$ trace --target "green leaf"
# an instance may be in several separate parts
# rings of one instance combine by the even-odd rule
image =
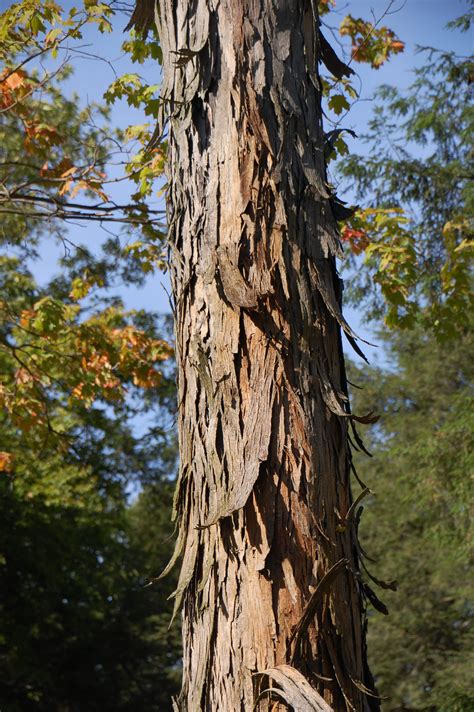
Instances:
[[[330,109],[331,109],[338,115],[350,109],[350,105],[346,97],[342,94],[333,94],[328,101],[328,105]]]

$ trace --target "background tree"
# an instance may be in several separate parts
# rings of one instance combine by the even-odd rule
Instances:
[[[169,514],[171,484],[164,478],[174,471],[175,450],[169,425],[174,399],[172,381],[148,390],[142,410],[154,424],[151,433],[133,432],[129,424],[135,408],[132,399],[107,407],[96,398],[89,406],[78,398],[72,401],[64,412],[55,382],[56,398],[47,398],[48,427],[32,416],[13,421],[8,411],[3,411],[0,426],[2,453],[0,552],[0,578],[2,591],[0,636],[1,704],[7,712],[32,709],[103,710],[129,709],[144,704],[155,710],[169,709],[181,652],[176,628],[167,632],[171,609],[165,600],[173,588],[173,580],[145,589],[146,579],[162,569],[171,553]],[[26,307],[40,295],[30,276],[9,260],[10,272],[2,271],[3,296],[13,308],[20,299]],[[7,349],[0,356],[3,381],[14,384],[18,366]],[[141,485],[146,487],[136,504],[129,508],[127,491]],[[149,529],[145,537],[143,527],[146,520]],[[61,284],[68,283],[63,274]]]
[[[159,149],[150,154],[135,150],[138,142],[146,143],[146,126],[112,130],[104,121],[107,111],[101,105],[86,105],[78,113],[75,108],[81,103],[77,96],[68,101],[59,95],[54,81],[71,72],[71,64],[78,57],[100,60],[100,56],[84,49],[84,32],[95,26],[102,35],[112,30],[111,19],[117,11],[117,1],[84,0],[75,7],[64,9],[56,3],[39,0],[25,0],[11,5],[2,13],[0,29],[0,57],[3,67],[0,77],[0,112],[8,120],[2,127],[2,133],[17,132],[23,137],[22,154],[0,162],[0,213],[5,220],[11,215],[28,217],[29,223],[60,224],[73,220],[87,221],[100,225],[117,223],[139,229],[149,241],[160,239],[160,210],[149,200],[151,180],[162,173],[162,161]],[[135,103],[146,102],[146,113],[154,111],[156,87],[143,86],[135,75],[128,75],[129,80],[120,86]],[[114,198],[114,186],[125,181],[134,181],[139,187],[132,199],[123,205]],[[134,61],[141,61],[149,54],[156,55],[157,43],[151,43],[144,49],[131,40],[127,46]],[[58,105],[54,116],[48,109],[55,98],[67,113],[61,117]],[[64,134],[65,124],[73,129],[71,135]]]
[[[427,50],[428,64],[416,71],[416,81],[405,96],[392,87],[383,87],[368,137],[368,156],[351,156],[342,166],[342,173],[354,183],[360,196],[370,194],[370,185],[375,189],[370,208],[358,213],[343,233],[353,249],[352,265],[364,253],[364,264],[353,277],[350,293],[354,302],[364,301],[375,324],[382,315],[390,326],[402,327],[404,331],[378,331],[378,339],[385,345],[389,362],[385,368],[352,368],[350,380],[364,388],[353,392],[356,408],[374,409],[382,417],[366,438],[374,459],[360,463],[366,478],[379,496],[368,504],[362,528],[363,546],[377,557],[377,575],[398,580],[399,592],[387,595],[390,616],[372,618],[369,627],[369,643],[380,693],[389,697],[383,709],[440,712],[460,712],[474,707],[468,671],[472,668],[472,593],[469,589],[470,545],[472,536],[469,519],[472,490],[469,474],[472,470],[470,328],[472,229],[472,189],[469,179],[469,158],[472,151],[472,108],[469,102],[471,60],[433,49]],[[472,17],[469,13],[450,24],[452,29],[469,29]]]
[[[474,701],[470,680],[473,660],[472,591],[470,576],[472,531],[470,521],[470,505],[473,493],[469,474],[472,470],[472,393],[471,338],[465,336],[441,345],[422,331],[386,336],[390,353],[390,369],[352,367],[350,379],[363,388],[354,392],[355,407],[375,409],[382,417],[367,437],[367,444],[373,455],[369,462],[356,459],[378,496],[367,504],[362,526],[362,544],[376,559],[377,575],[398,582],[398,592],[386,594],[390,615],[369,621],[369,649],[380,694],[389,697],[382,707],[388,711],[404,710],[439,712],[463,712],[473,707]]]
[[[173,587],[173,579],[146,588],[147,578],[156,576],[171,555],[169,513],[176,452],[172,423],[175,406],[172,366],[162,364],[173,352],[161,335],[170,336],[167,320],[147,311],[127,311],[113,292],[122,285],[141,284],[160,251],[148,249],[146,263],[142,244],[127,250],[131,232],[107,237],[100,250],[73,243],[67,231],[67,219],[80,216],[90,222],[121,216],[126,226],[138,226],[156,237],[156,225],[109,205],[101,212],[103,169],[116,150],[120,132],[111,130],[104,107],[82,107],[77,96],[66,97],[63,88],[71,69],[61,61],[58,72],[31,70],[29,61],[37,51],[45,61],[63,35],[78,40],[83,21],[106,21],[94,14],[91,2],[85,15],[63,19],[53,3],[26,3],[14,5],[2,15],[0,54],[5,65],[0,78],[1,124],[0,349],[0,441],[0,585],[3,593],[0,608],[0,707],[7,712],[30,710],[91,710],[170,709],[182,652],[176,626],[168,631],[171,609],[166,599]],[[34,277],[46,236],[62,245],[57,276],[39,285]],[[85,195],[74,200],[76,187]],[[130,506],[131,491],[139,499]]]

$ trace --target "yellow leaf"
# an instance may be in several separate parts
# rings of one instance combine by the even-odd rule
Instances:
[[[461,252],[465,250],[472,250],[474,247],[474,242],[471,240],[465,239],[461,241],[461,243],[455,248],[454,252]]]

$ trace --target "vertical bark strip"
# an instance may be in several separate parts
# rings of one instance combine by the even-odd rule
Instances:
[[[317,63],[324,53],[335,62],[319,34],[314,4],[307,0],[163,0],[155,14],[164,56],[163,99],[169,123],[169,232],[172,280],[176,307],[176,332],[179,385],[180,472],[175,502],[179,530],[176,557],[183,555],[175,606],[183,605],[184,659],[183,687],[176,708],[183,711],[231,712],[276,709],[362,711],[379,709],[366,662],[363,596],[352,515],[349,475],[348,410],[340,328],[348,330],[340,311],[340,284],[334,263],[340,248],[326,180]],[[136,25],[146,27],[140,16],[150,4],[143,0],[136,9]]]

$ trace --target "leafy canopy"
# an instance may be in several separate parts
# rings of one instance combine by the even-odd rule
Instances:
[[[415,81],[406,93],[389,86],[382,86],[377,94],[378,102],[368,132],[363,138],[369,148],[366,156],[352,154],[339,164],[340,174],[354,186],[357,196],[364,204],[342,229],[342,238],[353,252],[348,262],[353,271],[352,302],[365,306],[369,318],[384,318],[389,327],[412,328],[417,324],[432,330],[439,339],[447,339],[468,328],[468,316],[472,308],[471,276],[473,221],[473,194],[470,165],[473,152],[472,61],[449,52],[425,49],[427,63],[415,71]],[[363,256],[363,268],[359,269],[358,255]]]
[[[6,712],[45,711],[53,708],[87,710],[170,709],[170,696],[176,689],[181,649],[176,628],[167,631],[171,612],[166,600],[173,587],[173,579],[146,589],[146,580],[162,570],[171,553],[169,514],[172,478],[176,467],[176,441],[172,427],[175,405],[169,324],[150,311],[128,310],[112,292],[123,285],[142,284],[148,272],[162,262],[162,233],[156,208],[142,199],[125,206],[113,200],[111,193],[127,138],[109,125],[109,110],[101,105],[84,106],[77,95],[67,96],[64,87],[72,72],[69,63],[83,42],[85,29],[91,25],[108,32],[114,4],[84,2],[81,8],[64,11],[56,3],[27,1],[12,5],[2,13],[0,27],[0,147],[0,405],[0,586],[5,593],[0,604],[0,705]],[[71,241],[67,224],[76,218],[97,226],[117,224],[121,232],[107,235],[95,249]],[[46,240],[60,245],[59,273],[44,284],[35,278]],[[142,167],[139,163],[130,177],[139,182]],[[130,492],[141,493],[132,507],[129,502]]]

